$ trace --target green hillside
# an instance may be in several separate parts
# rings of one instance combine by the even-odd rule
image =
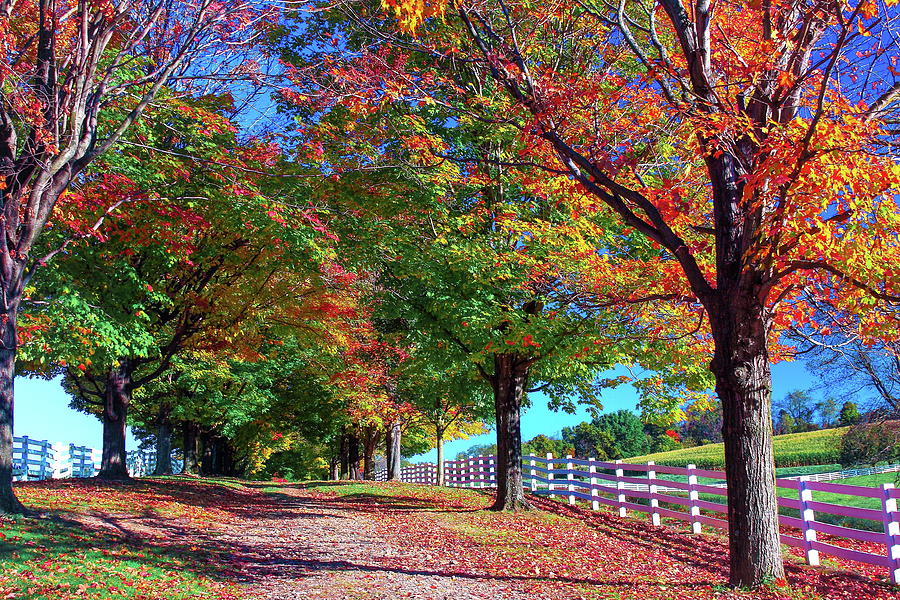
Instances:
[[[840,440],[847,427],[809,432],[775,436],[774,445],[776,464],[779,467],[838,463]],[[724,453],[723,444],[719,443],[671,451],[627,458],[626,462],[639,463],[654,461],[658,464],[683,467],[692,463],[701,468],[724,469]]]

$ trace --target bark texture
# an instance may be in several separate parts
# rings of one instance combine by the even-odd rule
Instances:
[[[363,478],[367,480],[375,480],[375,453],[380,437],[378,430],[374,427],[368,427],[364,429],[363,446]]]
[[[154,475],[171,475],[173,471],[171,458],[172,446],[172,426],[169,416],[171,409],[167,405],[163,405],[160,409],[157,426],[156,464],[154,471]]]
[[[492,509],[500,511],[509,510],[513,511],[530,508],[524,494],[523,483],[521,437],[521,404],[525,393],[529,370],[529,362],[514,354],[496,354],[494,358],[494,374],[492,380],[495,408],[497,443],[497,461],[496,470],[497,494]]]
[[[401,477],[401,448],[402,434],[400,421],[396,421],[391,426],[388,437],[388,449],[387,453],[388,461],[387,465],[388,475],[388,480],[400,481]]]
[[[117,480],[130,478],[127,468],[126,429],[126,420],[131,398],[131,384],[132,370],[130,362],[125,359],[119,359],[118,364],[110,368],[107,378],[102,416],[103,422],[103,431],[101,469],[98,474],[98,478]]]
[[[437,428],[436,437],[437,463],[436,468],[437,481],[436,482],[439,487],[445,485],[444,456],[444,447],[443,430]]]
[[[192,475],[199,474],[199,425],[192,422],[187,422],[183,424],[183,445],[184,461],[181,473]]]
[[[771,415],[771,378],[767,348],[766,324],[754,310],[749,311],[738,303],[736,307],[712,319],[712,327],[716,343],[716,351],[711,367],[716,378],[716,390],[722,404],[726,478],[728,483],[728,509],[730,561],[730,581],[734,586],[751,587],[784,576],[778,525],[778,509],[775,491],[775,464],[772,444],[773,430]]]
[[[340,461],[340,472],[339,479],[350,479],[350,465],[349,442],[349,436],[346,432],[341,435],[339,451]]]
[[[360,466],[361,459],[360,450],[360,442],[359,437],[355,434],[348,435],[348,451],[349,469],[348,478],[351,480],[357,480],[361,479]]]
[[[2,316],[3,321],[0,325],[0,371],[0,514],[24,514],[26,510],[16,497],[12,487],[13,463],[13,417],[16,338],[16,312],[8,309]]]

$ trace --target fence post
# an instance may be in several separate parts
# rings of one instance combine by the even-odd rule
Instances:
[[[42,480],[49,478],[48,471],[50,468],[50,449],[49,442],[41,442],[39,446],[40,450],[39,479]]]
[[[13,440],[12,461],[12,481],[18,481],[20,476],[18,473],[18,469],[16,460],[16,454],[18,450],[14,444],[21,442],[21,438],[13,436]]]
[[[22,443],[22,451],[23,473],[23,481],[29,481],[30,477],[30,467],[29,463],[30,449],[30,442],[27,435],[21,437]]]
[[[537,489],[536,470],[535,468],[536,466],[535,456],[530,454],[528,457],[529,458],[530,474],[531,478],[530,483],[530,489],[531,493],[536,493]]]
[[[474,470],[475,458],[469,458],[467,462],[466,475],[466,483],[465,487],[471,488],[475,488],[474,477]]]
[[[617,496],[617,500],[619,507],[619,517],[627,517],[627,509],[625,506],[626,498],[625,493],[624,482],[620,480],[624,475],[624,469],[620,467],[615,469]],[[615,460],[615,465],[622,465],[622,460]]]
[[[589,470],[591,474],[590,481],[591,490],[590,495],[595,499],[592,499],[591,507],[593,511],[599,510],[599,501],[596,499],[599,495],[597,488],[597,478],[592,474],[596,474],[596,466],[594,463],[597,459],[594,457],[589,458],[590,463]]]
[[[548,496],[552,496],[553,494],[554,487],[553,483],[554,477],[553,471],[554,465],[552,461],[553,457],[552,453],[547,453],[546,456],[547,460],[548,480],[547,489],[548,487]]]
[[[898,513],[897,500],[891,497],[891,490],[895,488],[894,484],[886,483],[881,485],[882,493],[882,498],[883,518],[887,556],[892,563],[889,568],[891,582],[896,585],[900,585],[900,513]]]
[[[51,445],[53,456],[51,478],[56,478],[71,477],[71,464],[65,453],[65,447],[61,442],[57,442]],[[66,467],[68,465],[68,475],[65,474]]]
[[[575,496],[572,494],[575,488],[574,483],[574,474],[572,473],[574,466],[571,460],[574,457],[571,455],[566,455],[567,461],[566,465],[567,475],[567,479],[569,482],[567,489],[570,493],[568,497],[568,502],[570,505],[574,505],[576,500]]]
[[[699,519],[700,511],[697,501],[699,500],[699,492],[694,488],[697,484],[697,477],[693,470],[697,469],[695,464],[687,464],[688,474],[688,491],[690,519],[692,533],[697,534],[701,533],[702,524]]]
[[[488,471],[488,487],[497,487],[496,468],[497,463],[497,459],[496,455],[494,455],[489,457],[488,462],[489,466]]]
[[[658,510],[659,503],[656,497],[657,490],[656,479],[656,474],[655,470],[648,470],[648,488],[650,497],[651,521],[654,526],[660,526],[660,516]],[[646,465],[651,466],[655,465],[655,461],[648,461]]]
[[[479,487],[483,488],[487,486],[485,479],[486,479],[485,472],[486,471],[485,466],[485,457],[481,456],[480,455],[478,463],[478,467],[480,483]]]
[[[803,534],[804,548],[806,555],[806,560],[809,565],[818,566],[820,563],[818,550],[814,550],[811,543],[816,541],[816,532],[813,528],[813,524],[815,520],[814,510],[809,507],[809,503],[813,501],[812,492],[808,487],[809,478],[806,476],[801,476],[798,481],[798,489],[800,504],[800,515],[803,526]]]

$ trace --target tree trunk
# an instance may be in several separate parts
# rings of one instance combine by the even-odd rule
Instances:
[[[341,434],[339,451],[340,459],[340,479],[345,480],[350,478],[350,465],[349,442],[349,436],[346,432]]]
[[[348,448],[349,470],[349,479],[353,480],[357,480],[361,479],[360,472],[360,462],[361,458],[360,453],[360,442],[359,437],[355,434],[348,435]]]
[[[16,313],[14,309],[7,308],[5,314],[1,314],[0,330],[0,514],[23,514],[27,512],[14,494],[12,486],[13,466],[13,417],[16,338]]]
[[[221,436],[216,439],[217,446],[218,466],[216,474],[229,477],[238,477],[242,475],[241,469],[233,448],[227,438]]]
[[[111,368],[108,374],[105,393],[103,413],[103,441],[101,467],[98,477],[104,479],[128,479],[126,443],[126,420],[131,398],[131,363],[125,359],[119,359],[117,365]]]
[[[200,474],[204,476],[210,475],[214,473],[214,467],[216,450],[213,437],[212,431],[201,431],[200,436],[201,453],[200,468]]]
[[[391,426],[389,439],[388,462],[388,480],[401,481],[401,448],[402,434],[400,421],[395,421]]]
[[[191,422],[187,422],[183,424],[183,449],[184,461],[181,473],[187,475],[199,474],[198,445],[198,436],[199,426]]]
[[[393,450],[392,433],[393,429],[391,425],[385,428],[384,436],[385,442],[385,480],[388,481],[392,479],[393,469],[393,459],[392,461]]]
[[[171,458],[172,446],[172,428],[169,416],[171,410],[168,405],[163,404],[160,408],[160,412],[158,418],[157,429],[156,462],[154,474],[158,476],[165,475],[171,475],[173,471]]]
[[[444,447],[443,430],[437,427],[436,432],[436,447],[437,453],[436,466],[437,480],[436,482],[438,486],[445,486],[444,459]]]
[[[336,481],[340,479],[340,456],[332,456],[330,463],[330,467],[329,471],[331,480]]]
[[[375,427],[368,427],[364,430],[363,449],[363,477],[367,480],[375,480],[375,468],[374,457],[378,442],[380,437]]]
[[[520,411],[525,391],[530,363],[515,354],[496,354],[494,358],[495,368],[492,382],[494,395],[497,439],[496,477],[497,483],[497,494],[492,510],[517,510],[531,508],[525,498],[523,486]]]
[[[778,511],[775,482],[775,467],[772,443],[773,429],[771,414],[771,377],[767,344],[767,326],[764,309],[758,302],[756,294],[745,292],[722,297],[724,307],[710,314],[716,352],[710,367],[716,379],[716,390],[722,404],[726,478],[728,489],[728,511],[731,585],[743,587],[754,587],[784,576],[778,525]]]

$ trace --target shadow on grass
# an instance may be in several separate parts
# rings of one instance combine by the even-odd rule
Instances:
[[[467,562],[465,547],[458,550],[462,564],[436,565],[403,551],[387,560],[378,549],[363,557],[335,558],[340,552],[316,533],[345,536],[333,538],[350,545],[390,544],[389,540],[354,539],[352,515],[342,513],[436,513],[473,512],[481,509],[445,507],[441,498],[420,498],[408,494],[399,486],[390,490],[355,491],[360,482],[339,482],[274,485],[270,482],[246,482],[243,489],[228,488],[204,482],[170,479],[163,481],[137,481],[120,483],[80,482],[90,489],[152,494],[156,499],[171,499],[226,511],[236,521],[224,537],[211,528],[165,517],[146,505],[125,515],[57,511],[49,518],[16,520],[11,527],[22,530],[20,536],[0,539],[0,570],[25,562],[39,563],[59,555],[83,556],[85,560],[117,561],[170,571],[187,570],[213,580],[237,582],[251,586],[282,580],[294,586],[304,578],[326,571],[396,574],[456,578],[498,583],[521,582],[594,586],[611,592],[637,589],[653,590],[662,586],[686,592],[710,586],[710,581],[637,581],[577,576],[480,572],[478,561]],[[727,546],[712,536],[693,536],[668,528],[653,528],[642,522],[569,506],[541,498],[531,498],[536,507],[561,516],[576,519],[604,535],[645,550],[647,555],[664,555],[682,564],[699,566],[720,582],[727,580]],[[888,587],[848,572],[816,570],[789,564],[790,578],[814,587],[826,598],[832,590],[852,584],[856,599],[883,596]],[[291,491],[341,487],[348,493],[325,499],[295,494]],[[488,503],[490,493],[476,491]]]
[[[718,575],[724,583],[729,574],[728,547],[724,532],[718,531],[723,536],[718,538],[707,534],[698,536],[676,530],[669,526],[656,527],[634,519],[623,519],[614,514],[565,504],[545,498],[534,498],[535,506],[550,513],[576,519],[606,535],[645,549],[649,553],[661,551],[675,560],[709,570]],[[817,568],[786,561],[785,570],[789,582],[811,586],[824,597],[830,597],[836,589],[845,588],[853,589],[855,599],[860,600],[869,597],[878,597],[894,587],[847,570]]]
[[[6,584],[18,586],[23,596],[6,596],[26,598],[51,598],[40,593],[36,596],[31,595],[35,589],[51,589],[60,583],[66,586],[93,585],[128,587],[129,580],[135,588],[175,578],[181,581],[186,594],[205,589],[208,581],[230,582],[232,569],[228,558],[241,550],[231,545],[223,545],[214,540],[198,538],[196,533],[170,523],[165,528],[166,540],[142,537],[113,520],[95,517],[103,526],[90,526],[61,512],[39,518],[21,518],[0,523],[0,529],[5,537],[0,542],[0,568]],[[135,571],[142,574],[141,581],[135,581]],[[111,594],[99,597],[117,598],[121,596]],[[114,581],[111,577],[118,577],[121,581]]]

